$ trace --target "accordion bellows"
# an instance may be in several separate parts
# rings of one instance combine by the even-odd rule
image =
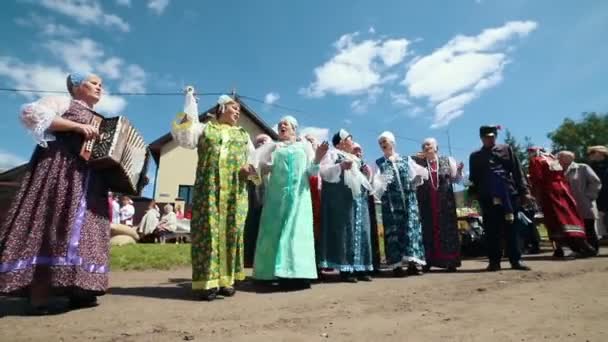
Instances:
[[[110,189],[115,192],[132,195],[140,195],[145,183],[144,179],[147,172],[147,166],[150,153],[148,147],[140,133],[134,128],[126,117],[122,116],[107,118],[95,115],[90,125],[97,127],[99,131],[98,138],[84,142],[81,151],[81,157],[88,161],[89,165],[95,169],[102,170],[102,174]]]

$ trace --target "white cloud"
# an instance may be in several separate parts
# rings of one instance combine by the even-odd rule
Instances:
[[[138,65],[133,64],[128,66],[121,77],[122,80],[119,86],[119,91],[122,92],[130,93],[145,92],[145,88],[146,74],[144,70]]]
[[[59,67],[36,64],[26,64],[12,57],[0,56],[0,76],[8,79],[13,86],[20,89],[47,90],[65,90],[65,81],[67,73]],[[30,100],[35,99],[38,95],[30,93],[19,93]]]
[[[308,135],[312,135],[318,142],[327,141],[329,137],[329,129],[310,126],[306,127],[303,127],[300,131],[300,135],[303,136]]]
[[[129,25],[126,21],[114,14],[109,14],[105,12],[101,6],[99,1],[95,0],[41,0],[39,4],[48,9],[62,14],[72,18],[81,24],[88,25],[99,25],[117,29],[124,32],[128,32],[130,29]]]
[[[109,57],[105,59],[106,54],[99,44],[88,38],[78,38],[80,39],[62,40],[51,40],[46,43],[45,47],[60,59],[70,71],[82,73],[98,73],[103,77],[112,80],[120,80],[118,87],[118,91],[130,93],[144,92],[147,75],[144,69],[140,66],[135,64],[127,65],[121,58],[114,56]],[[119,104],[123,102],[116,102]]]
[[[150,10],[154,11],[157,15],[161,15],[169,4],[171,0],[149,0],[147,5]]]
[[[130,7],[131,5],[131,0],[116,0],[116,3],[119,5]]]
[[[266,94],[264,100],[265,103],[268,104],[273,104],[277,102],[280,98],[280,96],[278,93],[274,92],[269,92],[271,93]]]
[[[536,29],[537,23],[530,21],[507,22],[502,27],[486,29],[477,36],[467,36],[459,35],[450,40],[447,44],[428,55],[420,57],[411,63],[405,77],[403,83],[407,88],[409,98],[427,99],[430,105],[435,107],[435,115],[432,127],[439,127],[444,126],[454,119],[462,115],[464,106],[480,96],[481,92],[495,86],[501,82],[504,68],[509,62],[507,54],[512,48],[505,44],[516,37],[524,37]]]
[[[357,114],[365,114],[368,110],[369,106],[373,105],[377,103],[378,96],[383,93],[383,89],[379,87],[375,87],[369,90],[366,98],[357,99],[351,102],[351,109]]]
[[[109,115],[113,115],[124,114],[120,112],[122,112],[127,105],[127,101],[122,97],[108,94],[104,94],[101,99],[99,103],[95,106],[95,110],[99,111],[101,113]]]
[[[10,169],[25,163],[28,161],[26,160],[20,156],[14,154],[4,150],[0,149],[0,172],[2,172]]]
[[[40,64],[28,64],[12,57],[0,56],[0,77],[8,79],[10,84],[16,88],[22,89],[43,90],[64,90],[66,86],[65,81],[67,72],[60,67]],[[117,114],[126,107],[127,101],[122,97],[104,94],[101,101],[95,108],[105,114]],[[41,94],[27,93],[18,93],[27,99],[32,100],[38,98]]]
[[[20,26],[25,27],[33,28],[39,30],[39,33],[45,36],[62,37],[71,37],[77,34],[76,30],[55,22],[54,18],[50,17],[45,17],[38,15],[34,13],[30,13],[28,17],[24,18],[16,18],[15,23]]]
[[[110,79],[117,79],[121,77],[121,68],[123,64],[122,59],[115,57],[111,57],[104,62],[98,65],[97,68],[104,76]]]
[[[99,62],[100,58],[104,56],[104,50],[95,42],[88,38],[77,38],[79,39],[65,40],[67,41],[53,40],[49,41],[44,45],[49,51],[62,60],[71,71],[82,73],[90,73],[95,71],[95,64]]]
[[[343,121],[345,125],[350,125],[354,122],[352,120],[348,119],[344,119]]]
[[[403,106],[408,106],[412,104],[407,95],[405,94],[400,94],[392,92],[391,91],[390,96],[393,102],[393,104]]]
[[[368,33],[373,34],[377,33],[376,32],[375,28],[372,26],[371,25],[368,31]]]
[[[387,69],[402,62],[406,56],[409,40],[403,39],[365,40],[357,43],[358,32],[345,34],[334,43],[336,54],[328,61],[314,70],[315,80],[307,87],[300,90],[301,94],[312,97],[322,97],[327,94],[344,95],[355,95],[364,93],[394,79],[393,75],[385,75]]]

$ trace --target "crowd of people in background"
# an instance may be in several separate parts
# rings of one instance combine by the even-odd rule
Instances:
[[[335,271],[344,282],[372,281],[374,273],[386,268],[396,277],[421,275],[434,267],[454,272],[462,265],[453,185],[464,181],[463,164],[442,153],[434,138],[423,140],[420,151],[411,155],[399,154],[394,134],[386,130],[377,137],[377,159],[368,163],[362,147],[348,131],[339,128],[329,141],[318,142],[313,136],[299,136],[297,119],[288,115],[278,121],[278,142],[263,134],[252,141],[247,131],[239,126],[240,103],[228,95],[221,95],[213,112],[214,120],[202,124],[192,86],[187,89],[184,110],[172,124],[171,132],[178,145],[198,152],[190,225],[192,272],[192,289],[205,301],[236,294],[235,282],[245,280],[245,266],[253,265],[253,278],[285,290],[307,289],[313,280]],[[15,202],[0,230],[0,293],[28,292],[32,314],[47,314],[50,294],[66,294],[74,308],[94,306],[108,286],[108,249],[111,223],[132,226],[135,211],[130,198],[109,196],[102,174],[90,168],[73,149],[99,133],[88,123],[94,114],[92,109],[101,97],[102,80],[96,75],[70,74],[66,82],[73,99],[67,103],[48,97],[24,106],[20,118],[38,142]],[[546,227],[558,258],[587,258],[599,252],[597,226],[603,226],[608,201],[608,155],[606,146],[589,147],[590,166],[573,162],[576,156],[565,150],[555,156],[538,147],[529,150],[530,164],[528,176],[510,146],[497,143],[498,126],[482,126],[478,132],[483,146],[469,157],[468,191],[480,204],[487,247],[488,271],[500,271],[505,239],[508,259],[513,270],[530,270],[521,260],[520,227],[531,225],[536,207],[542,210]],[[137,227],[140,234],[158,237],[173,231],[183,212],[167,204],[161,211],[153,201]],[[537,234],[531,234],[530,248],[539,249]],[[574,253],[564,256],[564,245]]]

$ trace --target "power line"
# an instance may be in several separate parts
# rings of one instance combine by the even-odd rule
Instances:
[[[242,95],[237,93],[235,96],[248,100],[279,109],[301,114],[313,116],[313,114],[297,108],[274,103],[269,103],[266,101],[252,96]],[[183,96],[184,92],[105,92],[104,95],[125,96]],[[0,88],[0,92],[28,93],[51,94],[69,94],[69,91],[31,89],[13,88]],[[394,134],[395,138],[413,143],[420,144],[422,140],[411,137],[404,136],[399,134]],[[195,96],[219,96],[225,94],[225,92],[212,92],[208,93],[195,93]],[[364,131],[375,134],[380,134],[375,130],[363,128],[361,129]],[[464,151],[466,149],[451,146],[451,148]],[[329,117],[326,115],[317,113],[325,117]],[[451,145],[450,141],[447,145]]]
[[[103,95],[126,96],[182,96],[185,94],[182,92],[104,92]],[[54,94],[69,94],[69,91],[47,90],[29,89],[7,88],[0,88],[1,93],[2,92],[31,93]],[[195,93],[195,96],[219,96],[225,93],[215,92],[217,93]]]

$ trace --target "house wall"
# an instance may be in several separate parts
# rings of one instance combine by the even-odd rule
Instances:
[[[183,204],[175,200],[178,196],[178,189],[180,185],[190,186],[194,184],[195,175],[198,158],[196,150],[189,150],[178,146],[176,142],[173,140],[163,146],[161,150],[160,157],[156,179],[155,198],[156,202]],[[242,114],[239,120],[239,124],[247,131],[253,140],[255,136],[264,132],[261,127],[256,124],[248,117]]]

